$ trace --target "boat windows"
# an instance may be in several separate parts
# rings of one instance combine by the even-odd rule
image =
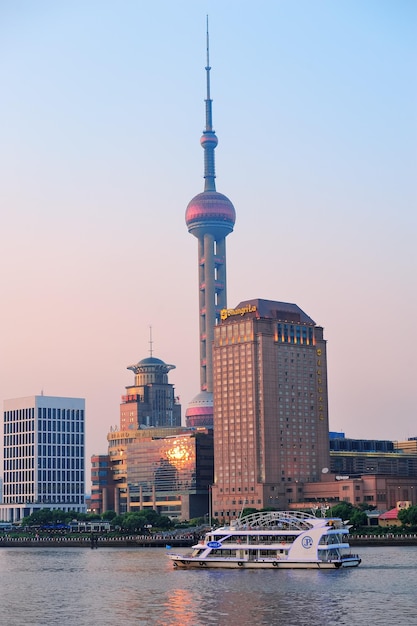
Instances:
[[[207,556],[208,559],[216,556],[225,557],[234,557],[236,556],[236,552],[235,550],[225,549],[214,549],[210,551],[210,552]]]

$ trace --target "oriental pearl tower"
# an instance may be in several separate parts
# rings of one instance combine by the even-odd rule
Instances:
[[[199,316],[200,350],[200,380],[201,390],[188,406],[186,413],[186,422],[189,427],[203,426],[213,427],[213,392],[212,347],[214,336],[214,326],[218,323],[221,309],[226,308],[226,236],[233,231],[236,216],[233,204],[226,196],[216,191],[215,180],[215,158],[214,151],[219,141],[213,129],[212,118],[212,101],[210,95],[209,36],[207,22],[207,59],[206,72],[205,127],[200,142],[204,152],[204,191],[193,198],[188,204],[185,217],[188,231],[198,239]]]

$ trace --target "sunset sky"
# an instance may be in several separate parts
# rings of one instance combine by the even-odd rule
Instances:
[[[330,427],[351,437],[403,439],[417,435],[416,411],[417,299],[417,3],[413,0],[273,0],[257,2],[230,0],[141,0],[3,0],[0,5],[0,233],[0,400],[37,394],[85,397],[87,409],[87,468],[91,453],[106,453],[109,428],[118,425],[120,397],[135,378],[126,367],[149,355],[149,329],[152,325],[154,355],[177,367],[169,374],[184,409],[199,390],[197,240],[187,232],[184,216],[188,201],[203,189],[203,151],[198,143],[204,126],[206,13],[210,21],[210,56],[214,127],[220,142],[216,150],[217,190],[231,198],[237,212],[235,231],[227,239],[228,303],[231,308],[249,297],[295,302],[324,329],[328,345]]]

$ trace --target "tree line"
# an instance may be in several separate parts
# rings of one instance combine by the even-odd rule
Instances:
[[[22,527],[35,527],[44,528],[62,525],[64,527],[75,521],[80,522],[109,521],[116,531],[123,533],[140,533],[145,534],[151,531],[166,530],[180,527],[185,528],[205,523],[203,517],[178,524],[172,521],[169,517],[159,514],[152,509],[117,514],[113,511],[108,511],[100,515],[89,513],[81,513],[73,511],[66,512],[58,510],[41,509],[24,518],[22,522]],[[348,521],[355,530],[368,526],[368,521],[366,510],[371,510],[376,508],[365,503],[355,506],[348,502],[340,502],[326,510],[325,517],[337,517]],[[404,527],[414,530],[417,526],[417,504],[406,509],[399,510],[398,518]],[[243,510],[242,515],[244,516],[257,511],[257,509],[248,507]],[[210,524],[216,524],[219,520],[212,519]],[[262,510],[275,510],[270,507]],[[315,514],[320,515],[320,510]]]
[[[21,527],[36,527],[42,529],[64,528],[68,526],[73,522],[83,522],[106,521],[110,522],[113,528],[123,533],[148,533],[151,528],[155,530],[165,530],[170,529],[174,525],[172,521],[169,517],[159,514],[153,510],[145,510],[134,512],[129,512],[119,515],[112,511],[108,511],[100,515],[89,513],[81,513],[74,511],[65,512],[60,510],[41,509],[22,519]]]

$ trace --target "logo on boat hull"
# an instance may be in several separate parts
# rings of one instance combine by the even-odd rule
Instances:
[[[313,543],[313,539],[309,536],[305,536],[302,540],[302,546],[306,549],[308,549],[312,547]]]

